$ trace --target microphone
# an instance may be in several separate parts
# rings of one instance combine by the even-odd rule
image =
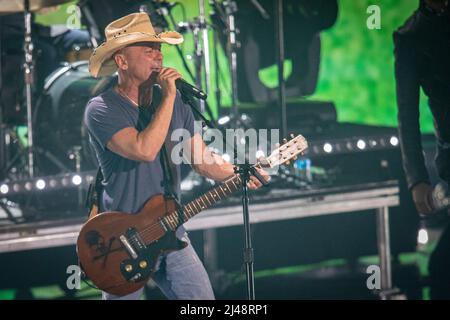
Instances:
[[[206,100],[207,98],[207,94],[201,90],[190,84],[184,80],[180,78],[180,79],[175,80],[175,83],[177,88],[182,94],[191,95],[197,98],[202,100]]]
[[[185,81],[185,80],[180,78],[174,81],[177,89],[179,90],[181,94],[186,95],[193,96],[197,98],[202,100],[206,100],[207,98],[207,94],[201,90]],[[158,75],[160,73],[155,71],[150,74],[149,79],[152,79],[152,83],[156,83],[156,78]]]

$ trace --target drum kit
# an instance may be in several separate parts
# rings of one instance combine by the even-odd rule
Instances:
[[[62,70],[58,70],[48,78],[48,82],[44,85],[44,93],[36,95],[33,91],[36,77],[34,68],[36,61],[32,30],[32,14],[45,8],[63,4],[71,0],[0,0],[0,15],[14,14],[23,12],[24,16],[23,22],[24,32],[23,68],[24,80],[24,95],[26,98],[26,146],[17,148],[11,152],[6,152],[11,142],[11,136],[3,129],[2,136],[2,144],[4,152],[2,155],[2,176],[5,178],[23,178],[25,173],[30,178],[34,177],[37,169],[39,174],[49,174],[43,166],[39,168],[35,160],[37,156],[46,158],[42,163],[51,162],[56,170],[63,171],[68,169],[59,155],[57,156],[47,148],[43,148],[49,141],[42,136],[42,130],[45,129],[45,121],[41,122],[39,118],[40,114],[38,111],[42,108],[49,108],[49,105],[42,105],[51,101],[45,97],[50,95],[55,96],[50,103],[52,108],[56,106],[54,103],[59,103],[62,97],[64,92],[58,93],[54,93],[51,89],[55,86],[54,83],[62,73]],[[75,64],[69,70],[77,70],[81,64]],[[7,159],[6,154],[15,152],[11,159]],[[6,127],[2,122],[2,129]],[[4,104],[4,108],[10,107]],[[20,144],[17,138],[16,143]],[[47,129],[47,133],[52,132]],[[20,87],[21,83],[16,85]],[[61,134],[56,131],[55,134]],[[59,123],[55,121],[53,124]],[[27,161],[23,161],[25,157]]]

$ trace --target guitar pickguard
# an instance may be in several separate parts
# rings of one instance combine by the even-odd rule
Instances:
[[[148,245],[139,244],[139,249],[134,248],[137,255],[135,258],[130,257],[130,258],[122,261],[120,265],[120,270],[123,276],[127,281],[134,282],[139,282],[151,277],[156,270],[158,259],[163,254],[182,249],[186,247],[187,243],[177,239],[174,232],[168,232],[161,238]],[[129,233],[130,237],[134,237],[132,233]]]

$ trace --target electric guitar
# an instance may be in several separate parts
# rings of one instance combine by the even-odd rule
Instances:
[[[175,232],[179,226],[196,215],[200,212],[240,189],[241,185],[241,175],[235,175],[186,205],[178,211],[174,200],[165,198],[162,194],[151,197],[137,214],[132,214],[121,212],[106,212],[98,214],[91,218],[83,225],[77,240],[77,251],[81,267],[86,275],[99,289],[112,294],[121,296],[129,294],[143,287],[155,271],[155,267],[158,257],[165,253],[182,249],[187,246],[187,243],[176,238]],[[272,168],[296,158],[301,153],[307,149],[307,142],[303,136],[299,135],[288,141],[284,140],[284,144],[275,150],[266,158],[255,165],[261,167]]]

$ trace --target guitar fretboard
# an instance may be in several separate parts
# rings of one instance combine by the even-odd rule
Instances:
[[[210,190],[201,196],[185,205],[183,208],[183,212],[174,212],[162,218],[163,222],[167,226],[173,231],[175,230],[182,224],[202,211],[212,206],[216,203],[235,192],[240,188],[241,183],[241,179],[239,175],[235,175],[224,182],[218,186]],[[182,217],[179,216],[182,214]]]

